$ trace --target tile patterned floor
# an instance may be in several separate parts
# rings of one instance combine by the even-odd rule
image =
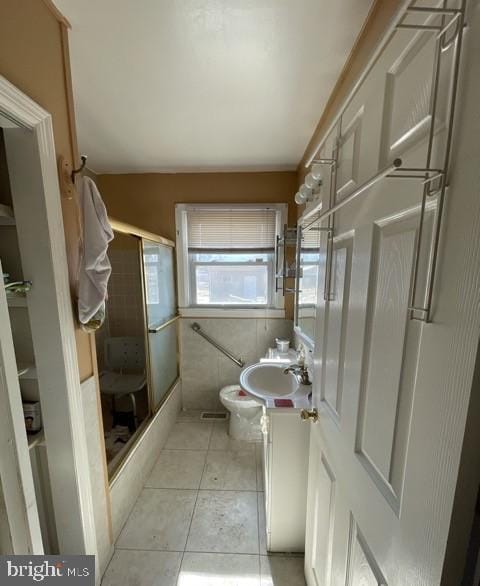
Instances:
[[[179,418],[116,543],[115,552],[102,581],[102,586],[305,586],[302,556],[267,555],[266,546],[264,500],[261,455],[261,446],[233,440],[228,437],[226,422],[200,422],[196,413],[182,413]]]

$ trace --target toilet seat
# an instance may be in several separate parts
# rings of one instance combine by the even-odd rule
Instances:
[[[244,389],[239,385],[229,385],[222,388],[220,392],[220,396],[226,401],[230,401],[237,404],[239,408],[255,408],[261,406],[260,402],[243,391],[246,395],[241,395],[240,392]]]

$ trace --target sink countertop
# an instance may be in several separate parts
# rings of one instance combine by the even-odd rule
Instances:
[[[288,399],[292,401],[293,405],[292,407],[288,407],[278,406],[275,405],[275,398],[270,397],[262,399],[264,403],[266,409],[270,410],[283,411],[292,411],[311,408],[311,398],[308,397],[309,391],[305,394],[299,390],[292,396],[288,396],[276,397],[282,399]]]

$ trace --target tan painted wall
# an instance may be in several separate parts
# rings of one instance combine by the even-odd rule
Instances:
[[[109,213],[114,218],[175,240],[175,203],[287,203],[289,207],[289,225],[296,222],[296,208],[293,198],[297,183],[297,172],[253,172],[251,173],[200,173],[178,174],[145,174],[99,175],[96,179]],[[291,296],[287,298],[287,317],[292,317],[293,307]]]
[[[97,183],[107,206],[109,214],[113,217],[168,238],[175,241],[175,203],[289,203],[290,220],[295,221],[295,210],[293,199],[297,178],[295,172],[271,172],[255,173],[244,173],[132,174],[114,175],[97,175]]]
[[[52,115],[56,150],[57,156],[61,154],[71,163],[74,159],[78,162],[78,151],[76,139],[71,91],[70,68],[68,54],[67,29],[65,24],[53,8],[49,0],[0,0],[0,73],[12,83],[39,104]],[[78,263],[79,230],[77,209],[75,201],[62,200],[62,207],[69,265],[70,283],[74,294]],[[93,373],[91,337],[77,329],[76,336],[80,376],[81,380],[88,378]]]

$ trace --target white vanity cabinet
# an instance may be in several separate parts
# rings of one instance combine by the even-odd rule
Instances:
[[[306,508],[308,462],[309,436],[310,426],[300,419],[300,409],[286,408],[265,408],[262,419],[266,518],[267,550],[273,552],[304,552],[305,546]]]

